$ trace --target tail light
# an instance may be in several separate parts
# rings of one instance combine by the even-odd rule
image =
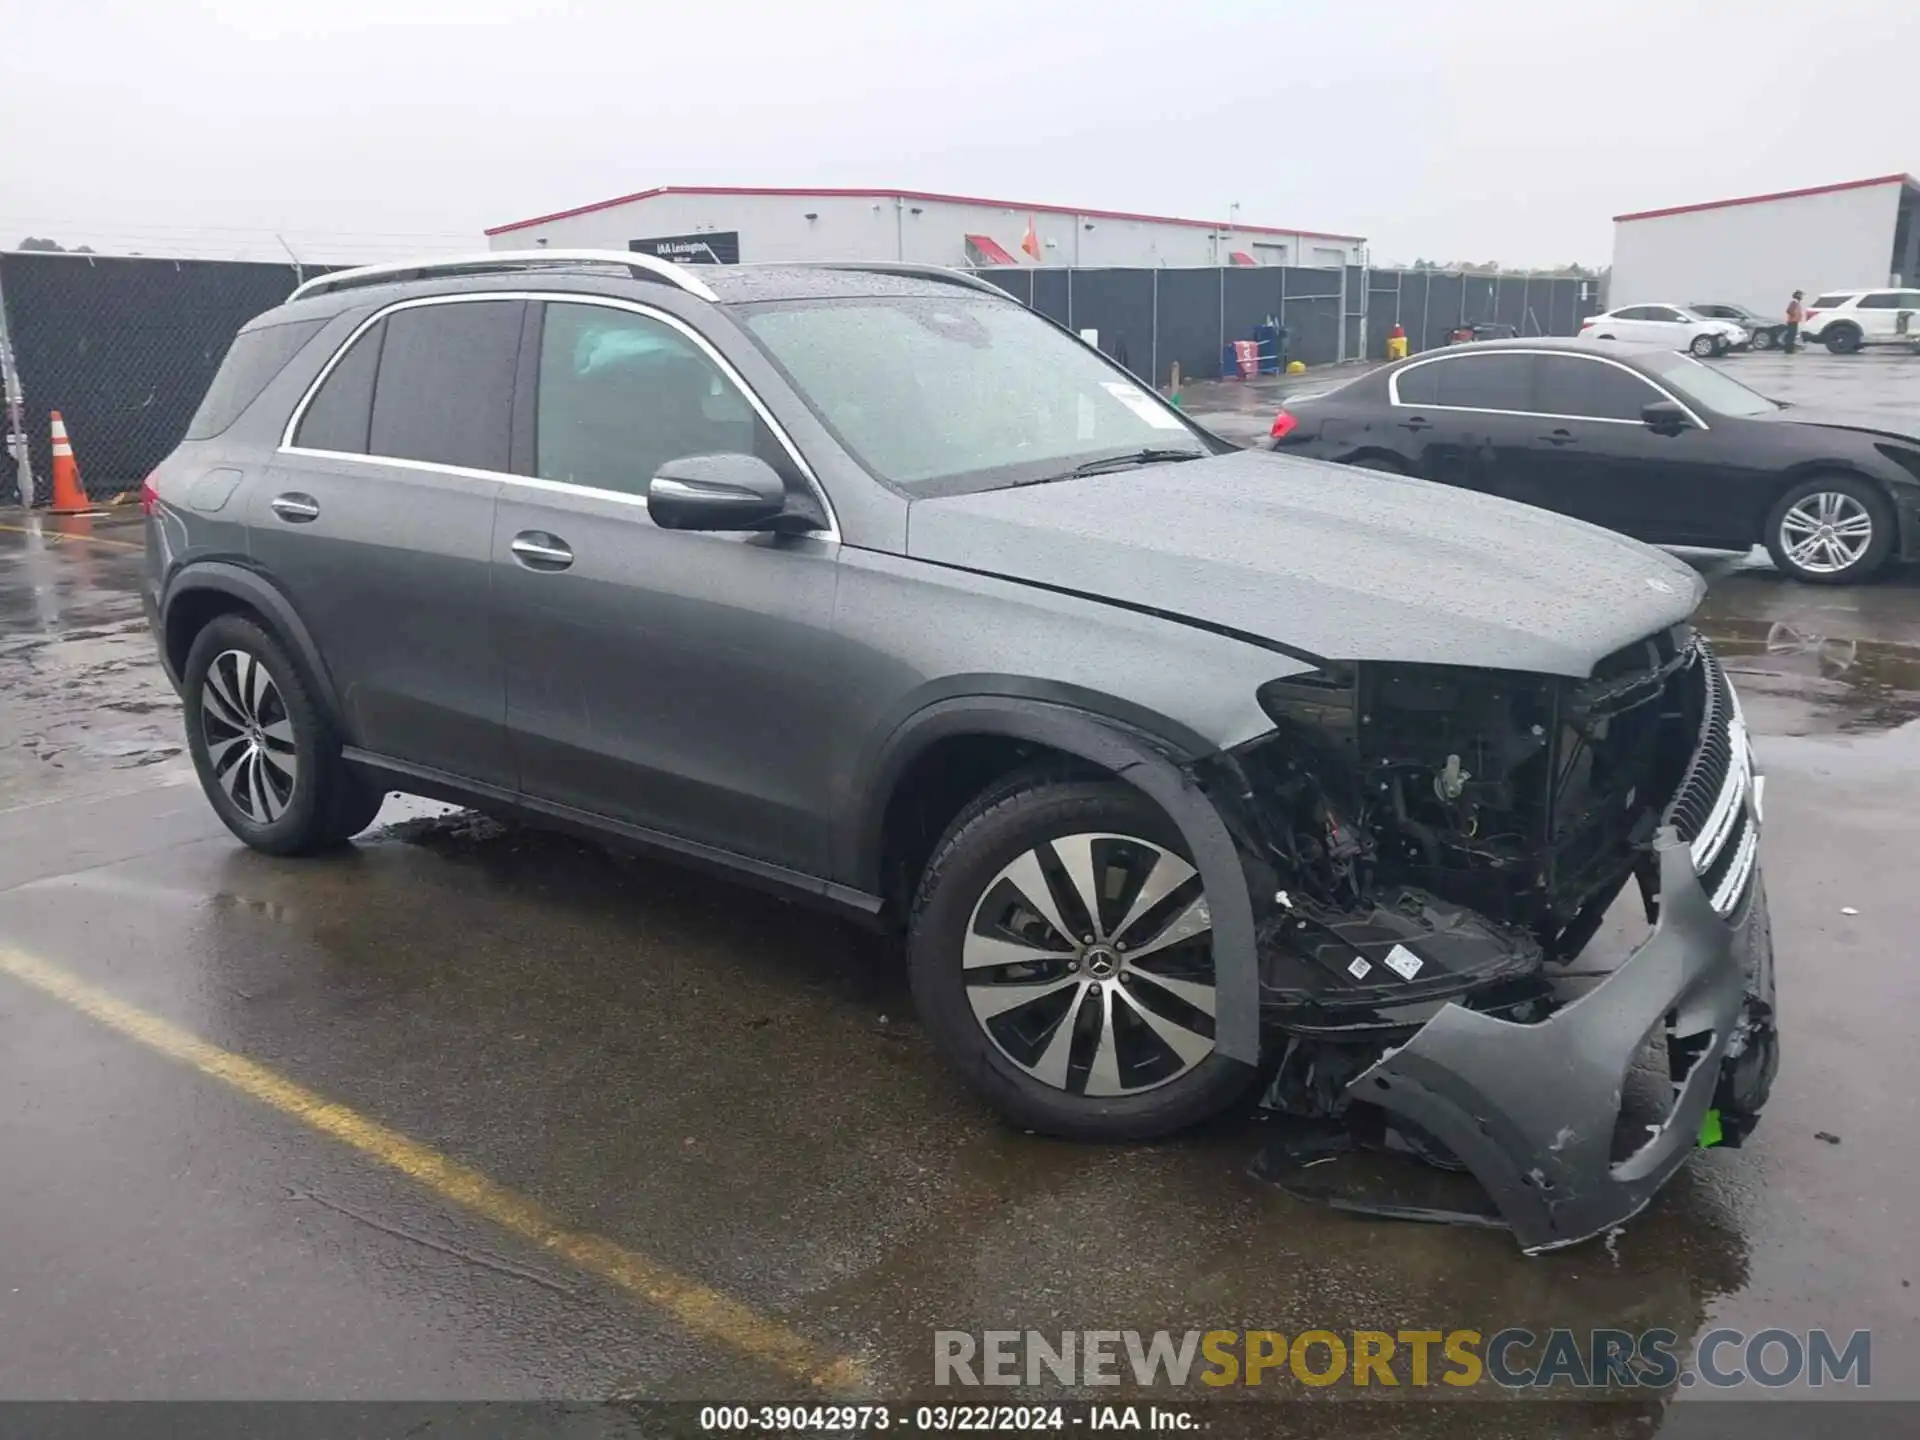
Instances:
[[[1270,437],[1276,441],[1284,438],[1294,430],[1298,423],[1296,416],[1282,408],[1277,414],[1271,426]]]
[[[1805,320],[1811,320],[1822,312],[1818,310],[1809,310],[1805,312]]]
[[[154,474],[149,474],[141,484],[139,502],[142,516],[151,516],[159,500],[159,496]]]

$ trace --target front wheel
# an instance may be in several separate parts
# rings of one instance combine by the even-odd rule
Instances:
[[[1886,562],[1894,541],[1894,518],[1885,496],[1871,483],[1846,475],[1817,476],[1794,487],[1779,499],[1767,519],[1765,543],[1778,569],[1801,581],[1826,584],[1856,583],[1867,579]]]
[[[908,968],[916,1005],[937,1045],[975,1091],[1016,1125],[1042,1133],[1084,1140],[1142,1140],[1174,1132],[1217,1114],[1244,1092],[1255,1071],[1216,1052],[1214,1038],[1217,995],[1208,896],[1174,825],[1140,793],[1119,781],[1038,779],[985,795],[954,823],[921,880],[909,928]]]
[[[1694,336],[1689,346],[1691,354],[1698,358],[1708,358],[1722,353],[1723,348],[1718,337],[1705,334]]]
[[[1769,350],[1775,346],[1777,338],[1777,332],[1770,330],[1757,330],[1752,333],[1752,347],[1755,352]]]

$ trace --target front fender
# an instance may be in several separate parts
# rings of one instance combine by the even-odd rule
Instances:
[[[1250,1065],[1259,1063],[1259,982],[1252,897],[1239,851],[1223,819],[1183,756],[1145,732],[1099,714],[1024,697],[975,695],[939,701],[916,712],[889,735],[860,792],[866,797],[861,823],[851,838],[850,870],[856,883],[877,891],[886,806],[896,784],[916,756],[941,739],[966,734],[990,734],[1029,742],[1081,758],[1121,778],[1154,801],[1179,829],[1205,887],[1212,923],[1218,1004],[1214,1044],[1219,1054]]]

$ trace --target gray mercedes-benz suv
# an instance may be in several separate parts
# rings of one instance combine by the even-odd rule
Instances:
[[[1471,1169],[1528,1250],[1574,1242],[1634,1214],[1710,1130],[1737,1142],[1765,1100],[1776,1062],[1771,951],[1759,862],[1760,790],[1734,690],[1688,622],[1703,586],[1686,566],[1619,536],[1500,500],[1227,446],[1093,349],[970,276],[902,267],[679,267],[633,254],[544,252],[324,275],[240,333],[185,440],[147,483],[148,603],[207,797],[236,836],[275,855],[338,843],[371,823],[388,789],[450,799],[681,857],[905,931],[912,987],[929,1033],[972,1087],[1021,1126],[1084,1138],[1145,1138],[1202,1120],[1264,1080],[1263,1104],[1299,1117],[1393,1131],[1424,1157]],[[1645,896],[1651,933],[1599,986],[1561,978],[1630,882]],[[1620,1123],[1621,1078],[1651,1041],[1664,1041],[1674,1096],[1652,1130]]]

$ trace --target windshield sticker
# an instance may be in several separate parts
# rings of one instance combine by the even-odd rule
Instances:
[[[1103,382],[1103,388],[1155,429],[1178,431],[1185,428],[1177,418],[1134,385],[1114,382]]]
[[[1388,967],[1409,981],[1415,978],[1423,967],[1422,959],[1404,946],[1396,943],[1389,952],[1383,963]]]

